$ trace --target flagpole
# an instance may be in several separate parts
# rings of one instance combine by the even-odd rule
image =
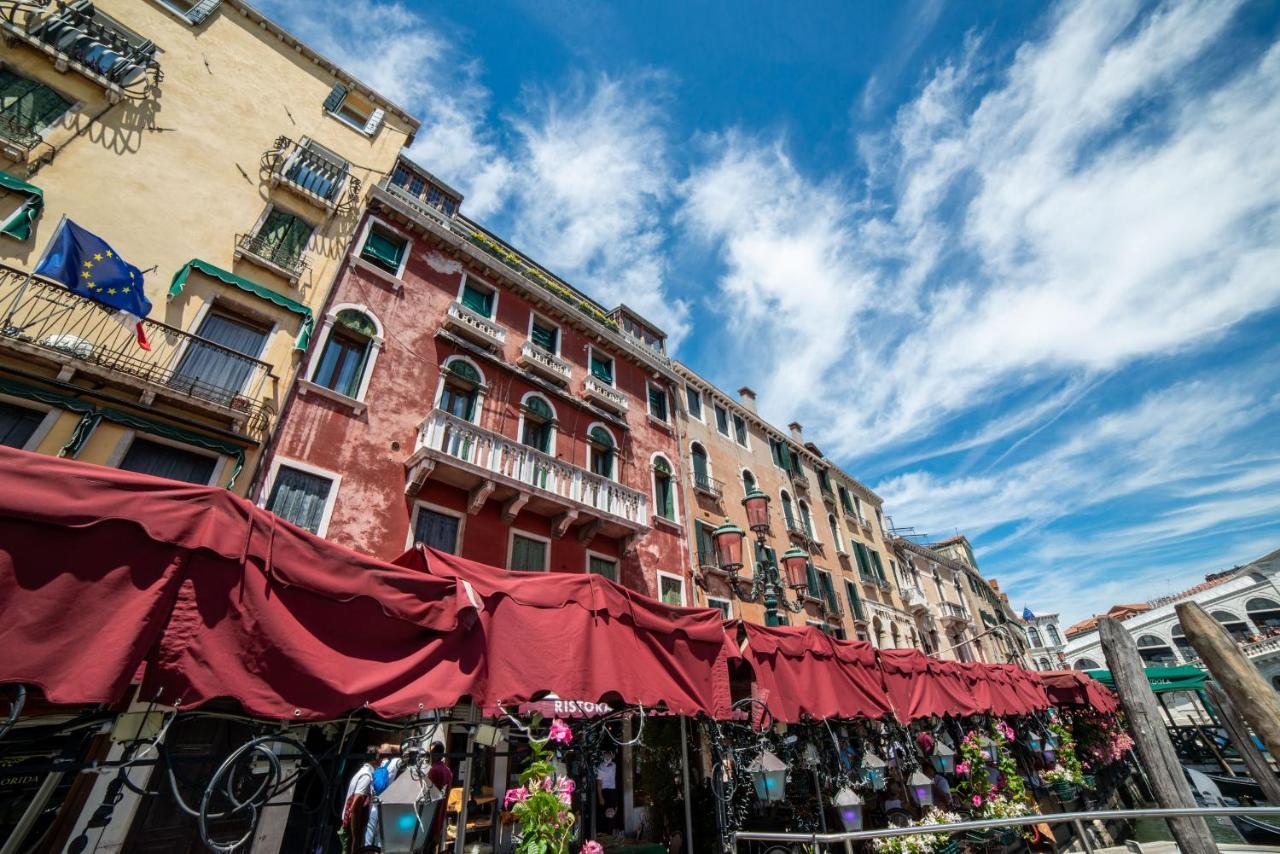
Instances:
[[[4,326],[8,327],[27,288],[34,275],[32,271],[28,271],[17,291],[12,302],[9,310],[5,317]],[[67,220],[65,212],[60,218],[51,238],[47,241],[43,251],[32,270],[39,268],[47,258],[52,249],[56,237],[60,232]]]

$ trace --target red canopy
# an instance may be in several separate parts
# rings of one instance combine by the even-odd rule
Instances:
[[[766,627],[750,623],[738,623],[747,638],[739,656],[752,666],[761,697],[777,720],[790,723],[804,718],[851,717],[879,718],[892,711],[876,659],[876,650],[868,642],[836,640],[814,627]]]
[[[401,555],[397,563],[446,579],[462,581],[482,602],[475,639],[483,652],[472,698],[486,705],[527,702],[550,692],[565,700],[595,702],[613,696],[628,704],[663,705],[675,713],[724,715],[730,704],[724,633],[718,609],[672,607],[594,574],[515,573],[421,547]]]
[[[1034,674],[1042,684],[1053,704],[1057,706],[1089,706],[1103,713],[1114,713],[1120,706],[1114,693],[1088,675],[1074,670],[1050,671]]]

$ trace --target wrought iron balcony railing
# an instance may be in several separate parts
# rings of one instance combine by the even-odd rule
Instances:
[[[15,147],[24,153],[29,152],[43,141],[41,134],[35,130],[30,124],[22,121],[17,117],[0,115],[0,138],[6,145]]]
[[[132,324],[121,324],[113,312],[54,283],[7,266],[0,266],[0,347],[50,359],[133,382],[153,394],[203,407],[244,423],[248,435],[261,435],[269,424],[271,408],[264,404],[264,397],[275,395],[277,380],[270,365],[212,341],[149,318],[141,320],[152,350],[139,347]]]
[[[704,473],[694,472],[693,476],[695,489],[700,492],[715,499],[721,498],[723,494],[723,482],[712,478]]]
[[[302,256],[302,251],[260,235],[241,234],[236,236],[236,254],[250,257],[255,260],[269,264],[277,268],[295,282],[309,266]]]
[[[136,97],[145,97],[161,79],[157,46],[97,10],[89,0],[43,4],[6,0],[0,3],[0,29],[54,57],[57,63],[63,63],[89,78]]]
[[[354,211],[358,203],[361,186],[360,180],[351,174],[351,164],[340,156],[309,140],[298,143],[286,136],[276,138],[273,148],[263,153],[261,167],[271,186],[282,185],[315,204],[339,215],[345,215]]]

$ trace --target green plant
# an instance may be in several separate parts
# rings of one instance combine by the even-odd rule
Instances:
[[[503,806],[515,815],[521,826],[521,838],[515,849],[516,854],[568,854],[570,839],[575,819],[570,807],[574,784],[571,778],[558,776],[554,762],[555,750],[550,744],[564,745],[572,741],[572,733],[563,721],[554,719],[545,738],[530,738],[531,757],[520,776],[520,786],[507,792]]]
[[[921,833],[887,837],[880,837],[873,840],[873,849],[879,854],[931,854],[954,848],[954,843],[947,833]],[[919,822],[913,824],[920,827],[963,822],[961,815],[935,808],[927,812]]]
[[[1054,749],[1057,763],[1069,776],[1068,782],[1078,786],[1084,783],[1083,767],[1076,751],[1076,744],[1071,731],[1064,723],[1060,717],[1051,710],[1047,729],[1056,737],[1058,744]],[[1048,780],[1048,773],[1044,776]]]

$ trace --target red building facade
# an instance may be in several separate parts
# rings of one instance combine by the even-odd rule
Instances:
[[[660,330],[623,306],[610,312],[459,214],[459,195],[405,159],[394,174],[370,189],[368,211],[345,258],[296,390],[286,406],[258,492],[260,502],[277,514],[341,544],[385,559],[420,541],[485,563],[514,569],[599,572],[668,602],[692,604],[685,569],[691,565],[684,529],[683,472],[673,390],[678,387]]]

